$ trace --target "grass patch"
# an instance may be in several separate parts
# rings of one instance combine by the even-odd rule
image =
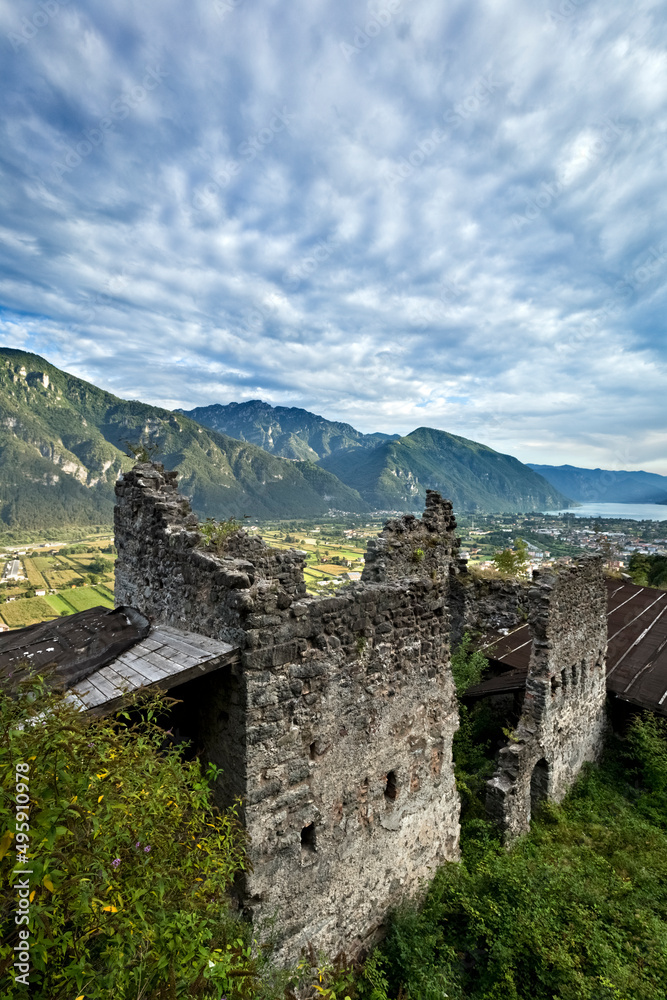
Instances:
[[[12,628],[28,626],[54,617],[54,610],[44,597],[35,597],[33,598],[21,598],[9,603],[2,604],[0,613],[5,622]]]
[[[53,609],[58,614],[72,614],[74,610],[71,605],[67,602],[59,595],[46,595],[44,599]]]
[[[59,595],[77,611],[83,611],[98,606],[113,607],[113,599],[104,594],[96,587],[86,587],[82,588],[71,589],[64,594]]]
[[[400,994],[407,1000],[436,1000],[446,994],[453,1000],[664,1000],[667,977],[667,723],[652,716],[636,720],[626,741],[613,737],[600,767],[588,767],[561,807],[547,805],[533,822],[531,831],[509,852],[499,845],[494,828],[470,808],[462,826],[462,863],[446,865],[437,873],[422,908],[407,906],[395,916],[380,954],[392,997]]]
[[[41,589],[48,589],[48,585],[42,574],[36,564],[36,560],[29,557],[23,557],[22,560],[25,571],[29,584],[34,587]]]

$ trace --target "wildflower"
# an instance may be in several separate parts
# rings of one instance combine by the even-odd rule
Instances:
[[[139,848],[140,846],[140,841],[137,841],[135,845],[136,848]]]
[[[121,861],[121,858],[117,858],[112,861],[112,866],[116,868],[120,865]]]
[[[150,844],[149,846],[148,844],[144,849],[145,852],[150,852],[151,848]]]

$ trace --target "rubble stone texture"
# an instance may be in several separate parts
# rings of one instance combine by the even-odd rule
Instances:
[[[589,557],[556,573],[534,575],[534,586],[527,591],[530,627],[533,638],[523,711],[512,741],[500,753],[498,769],[488,784],[487,810],[491,818],[502,827],[508,844],[528,830],[532,811],[544,800],[559,802],[571,786],[584,763],[595,759],[601,747],[605,728],[605,703],[606,693],[605,660],[607,643],[606,598],[601,557]]]
[[[480,578],[464,570],[452,580],[449,605],[452,648],[456,647],[461,641],[465,632],[484,634],[504,630],[512,630],[527,621],[529,603],[527,594],[533,584],[523,580],[496,579]]]
[[[242,795],[252,869],[246,876],[243,901],[261,939],[275,936],[278,962],[294,961],[309,942],[331,954],[362,952],[380,935],[387,912],[405,898],[417,894],[443,861],[458,859],[460,805],[453,775],[451,742],[458,725],[458,708],[449,662],[447,603],[450,576],[458,546],[451,504],[429,491],[424,518],[406,517],[389,522],[370,550],[362,582],[348,587],[337,597],[315,598],[305,595],[303,552],[273,550],[241,531],[229,537],[221,554],[207,551],[188,503],[176,490],[176,474],[142,463],[118,480],[116,511],[116,602],[135,606],[150,618],[238,644],[240,666],[203,678],[197,713],[199,735],[207,757],[223,768],[220,804]]]

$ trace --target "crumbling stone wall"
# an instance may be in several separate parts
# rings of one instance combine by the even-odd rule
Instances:
[[[244,622],[252,601],[247,594],[252,587],[280,592],[279,603],[287,608],[291,598],[306,593],[303,571],[306,554],[297,550],[283,551],[271,549],[260,539],[239,531],[227,539],[223,555],[207,550],[197,519],[187,499],[177,492],[177,471],[167,471],[158,463],[139,463],[130,471],[120,476],[116,484],[115,537],[118,554],[115,575],[115,602],[135,607],[154,621],[169,624],[234,643],[245,641]]]
[[[382,583],[393,580],[418,577],[441,581],[450,574],[458,571],[458,551],[461,540],[454,535],[456,524],[451,502],[443,499],[437,491],[427,490],[424,515],[420,520],[410,513],[398,519],[388,520],[378,538],[369,540],[362,581]]]
[[[478,577],[471,572],[462,572],[452,579],[449,604],[452,649],[457,647],[466,632],[482,633],[514,629],[527,621],[529,603],[528,592],[533,584],[527,581]]]
[[[605,725],[605,661],[607,637],[606,612],[606,593],[600,557],[589,557],[574,565],[549,574],[535,574],[532,587],[528,592],[530,626],[533,638],[529,671],[521,718],[511,742],[501,750],[497,772],[488,784],[487,808],[489,815],[503,828],[508,843],[529,829],[531,813],[542,800],[560,801],[574,782],[584,762],[595,759],[601,747]]]
[[[240,651],[240,670],[207,679],[198,711],[203,752],[223,768],[222,805],[231,792],[242,794],[252,867],[245,879],[244,902],[260,940],[275,935],[278,961],[293,961],[308,942],[333,954],[342,949],[350,956],[369,946],[380,932],[387,911],[420,889],[441,862],[458,858],[459,802],[453,775],[451,746],[459,714],[449,663],[447,603],[451,561],[457,549],[451,505],[431,491],[423,521],[409,517],[390,522],[370,555],[362,583],[346,587],[334,598],[307,597],[303,577],[304,553],[275,551],[241,531],[230,538],[221,556],[206,551],[188,502],[176,492],[176,473],[165,473],[161,466],[144,464],[125,474],[117,483],[116,542],[118,549],[116,600],[139,608],[150,618],[237,643]]]

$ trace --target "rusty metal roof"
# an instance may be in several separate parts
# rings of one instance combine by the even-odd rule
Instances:
[[[663,714],[667,714],[667,591],[623,583],[611,588],[609,594],[607,672],[607,688],[622,699]]]
[[[608,611],[607,689],[619,698],[646,709],[667,715],[667,592],[607,578]],[[493,635],[488,637],[481,648],[494,668],[511,668],[469,689],[465,695],[472,698],[519,690],[525,686],[532,642],[529,626],[525,624],[506,635]]]

